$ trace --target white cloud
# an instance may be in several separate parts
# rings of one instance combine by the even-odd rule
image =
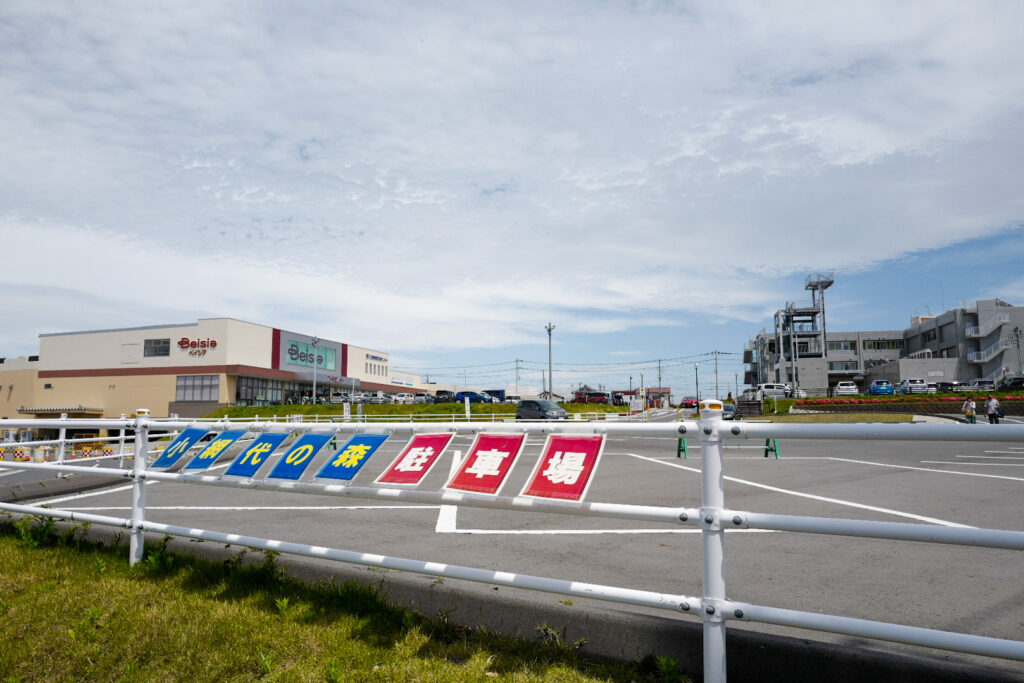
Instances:
[[[52,269],[21,260],[0,275],[24,302],[10,329],[51,331],[81,317],[107,316],[106,327],[167,320],[167,316],[227,315],[301,329],[397,351],[466,346],[507,346],[535,338],[536,322],[555,314],[583,333],[611,333],[639,326],[673,327],[694,316],[759,324],[791,294],[781,279],[810,270],[860,271],[894,258],[1013,228],[1024,213],[1017,181],[1023,156],[1024,23],[1015,4],[864,3],[853,6],[807,3],[660,5],[418,3],[383,4],[307,3],[299,7],[247,3],[75,4],[13,2],[0,9],[1,98],[0,235],[7,253],[45,242]],[[66,312],[55,290],[94,302]]]

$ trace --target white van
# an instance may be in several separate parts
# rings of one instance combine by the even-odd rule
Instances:
[[[783,398],[787,396],[786,386],[783,384],[763,383],[765,384],[757,384],[755,391],[762,397],[776,397]]]

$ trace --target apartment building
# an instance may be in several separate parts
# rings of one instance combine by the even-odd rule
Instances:
[[[745,383],[752,385],[763,383],[783,383],[802,388],[811,395],[824,395],[840,380],[851,380],[863,386],[876,377],[898,381],[910,375],[932,381],[989,379],[997,382],[1005,376],[1023,376],[1021,349],[1024,339],[1024,309],[998,299],[979,300],[934,316],[915,316],[904,329],[840,332],[828,332],[825,328],[825,306],[823,290],[809,302],[791,302],[774,314],[774,330],[764,329],[748,343],[744,351]],[[807,280],[809,290],[813,282],[832,282],[813,275]]]

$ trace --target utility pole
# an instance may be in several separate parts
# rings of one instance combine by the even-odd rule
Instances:
[[[718,365],[718,359],[720,351],[714,351],[715,367],[715,385],[716,389],[715,396],[716,398],[720,398],[719,384]]]
[[[314,336],[311,340],[313,348],[313,369],[312,392],[312,402],[315,406],[317,403],[317,374],[318,358],[317,351],[318,345],[321,340],[320,338]]]
[[[552,354],[552,331],[556,327],[549,322],[545,327],[549,338],[549,358],[548,381],[548,387],[551,398],[553,401],[553,377]]]
[[[699,363],[694,363],[695,373],[696,397],[699,405],[700,398],[699,387],[699,377],[698,373]]]
[[[1022,334],[1020,327],[1014,327],[1013,332],[1012,333],[1015,339],[1017,352],[1018,364],[1018,368],[1017,377],[1024,376],[1024,364],[1022,364],[1021,338]]]
[[[515,395],[519,397],[519,383],[520,363],[523,362],[519,359],[515,359]]]

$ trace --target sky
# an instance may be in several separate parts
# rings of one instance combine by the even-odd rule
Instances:
[[[742,349],[788,301],[809,300],[804,278],[813,273],[833,273],[826,300],[829,330],[903,329],[913,315],[935,314],[971,300],[997,297],[1024,306],[1024,4],[1018,2],[457,2],[192,2],[7,0],[0,5],[0,301],[0,357],[38,354],[40,334],[190,322],[207,317],[230,317],[388,352],[392,367],[442,383],[537,392],[548,366],[549,336],[556,394],[583,383],[614,389],[660,384],[684,396],[696,387],[743,388]]]

